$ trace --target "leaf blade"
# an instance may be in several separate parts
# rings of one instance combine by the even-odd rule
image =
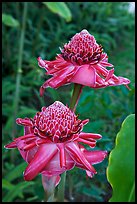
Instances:
[[[18,27],[19,25],[19,24],[18,20],[17,20],[10,15],[3,13],[2,16],[2,23],[7,26],[14,27]]]
[[[12,170],[10,171],[12,172],[8,172],[10,173],[6,175],[7,182],[8,180],[10,182],[19,177],[23,174],[23,172],[27,165],[24,161],[23,163],[22,163]]]
[[[116,139],[116,143],[115,147],[111,152],[109,156],[109,163],[107,169],[107,178],[113,189],[113,194],[109,202],[130,202],[134,201],[134,195],[135,193],[134,188],[135,168],[135,149],[134,145],[135,137],[135,123],[134,125],[135,116],[133,113],[126,118],[122,124],[121,129],[117,135]]]
[[[72,16],[70,11],[66,4],[63,2],[43,2],[43,4],[47,6],[49,10],[53,11],[52,12],[57,14],[64,18],[66,18],[64,19],[68,22],[71,21]]]

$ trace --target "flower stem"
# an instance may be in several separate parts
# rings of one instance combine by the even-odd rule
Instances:
[[[44,201],[47,202],[53,202],[54,200],[54,192],[56,180],[56,176],[52,176],[51,178],[46,176],[42,175],[42,183],[45,193],[45,197]]]
[[[70,109],[74,111],[75,113],[76,107],[77,106],[80,96],[80,95],[82,91],[83,86],[79,84],[74,84],[74,88],[71,100],[70,105]]]
[[[61,180],[59,185],[58,188],[58,192],[57,199],[58,197],[58,202],[64,202],[64,199],[65,187],[66,173],[65,171],[61,176]]]

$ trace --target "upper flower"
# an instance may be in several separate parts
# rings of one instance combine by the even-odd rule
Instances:
[[[103,53],[102,45],[98,45],[93,35],[90,35],[88,31],[84,29],[79,33],[75,34],[69,42],[68,44],[66,43],[61,50],[61,54],[58,54],[55,60],[52,61],[42,60],[41,57],[38,57],[38,63],[40,67],[45,69],[47,75],[53,75],[53,77],[48,80],[41,86],[40,91],[40,95],[42,96],[44,92],[44,89],[48,87],[57,88],[63,85],[70,83],[75,83],[94,88],[101,88],[109,86],[115,86],[124,84],[125,86],[131,82],[126,78],[114,76],[114,68],[107,70],[106,67],[113,67],[113,65],[108,62],[108,57],[106,53]]]
[[[75,166],[86,170],[87,175],[91,177],[97,172],[92,165],[101,162],[107,155],[106,151],[98,151],[100,150],[93,151],[89,151],[80,143],[84,143],[88,145],[92,148],[96,146],[96,140],[102,137],[100,134],[88,133],[82,132],[83,126],[88,123],[89,119],[83,120],[78,119],[78,116],[66,106],[64,106],[61,102],[57,101],[48,107],[43,107],[41,112],[37,112],[34,118],[27,118],[23,119],[19,118],[16,120],[17,124],[24,125],[24,135],[14,139],[14,141],[4,147],[9,148],[18,148],[23,158],[28,164],[28,165],[24,173],[24,179],[28,181],[33,179],[36,175],[40,173],[49,178],[56,175],[56,185],[59,183],[60,177],[59,175],[63,173],[64,171],[72,169]]]

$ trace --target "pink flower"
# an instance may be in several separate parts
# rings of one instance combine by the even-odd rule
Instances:
[[[58,100],[48,107],[42,107],[42,112],[37,112],[33,119],[31,118],[27,118],[23,119],[19,118],[16,120],[17,124],[24,126],[24,135],[14,139],[14,141],[4,147],[7,148],[18,148],[23,158],[28,164],[28,165],[24,173],[24,179],[27,181],[34,179],[39,173],[47,177],[47,179],[53,179],[56,186],[60,180],[60,174],[66,171],[71,169],[75,166],[82,169],[86,170],[87,175],[91,177],[96,174],[96,170],[92,165],[103,161],[107,154],[107,151],[101,151],[97,150],[93,151],[88,151],[81,143],[88,144],[92,149],[96,144],[96,140],[102,137],[100,134],[88,133],[82,132],[83,126],[88,123],[88,119],[82,121],[76,116],[74,112],[60,102]]]
[[[49,79],[41,86],[40,91],[40,95],[42,96],[44,92],[44,89],[48,87],[57,88],[63,85],[70,83],[75,83],[80,84],[84,86],[88,86],[92,88],[103,88],[109,86],[126,85],[130,83],[129,79],[114,75],[114,68],[112,64],[108,63],[108,58],[107,54],[103,52],[102,46],[97,44],[95,39],[93,35],[90,35],[88,31],[84,29],[81,32],[74,35],[71,40],[68,44],[66,43],[61,50],[61,54],[58,54],[55,60],[52,61],[42,60],[41,57],[38,57],[38,63],[40,67],[45,69],[47,75],[53,75],[53,77]],[[113,67],[109,70],[107,70],[106,67]]]

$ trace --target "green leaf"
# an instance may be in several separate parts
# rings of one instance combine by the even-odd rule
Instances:
[[[121,130],[120,131],[117,135],[115,148],[111,151],[109,158],[109,164],[107,170],[107,177],[113,189],[113,194],[109,202],[134,202],[135,196],[135,143],[134,145],[135,139],[135,114],[131,114],[126,118],[122,124]]]
[[[24,189],[32,185],[34,185],[34,182],[30,181],[32,182],[24,182],[26,181],[19,183],[13,188],[9,191],[3,199],[3,202],[11,202],[22,193],[23,189]]]
[[[10,183],[10,182],[5,179],[2,179],[2,188],[9,190],[10,190],[15,187],[14,186],[14,185]]]
[[[64,19],[68,22],[71,21],[72,16],[70,11],[66,4],[63,2],[43,2],[43,4],[47,6],[52,12],[57,14],[64,18],[66,18]]]
[[[11,171],[7,176],[6,174],[6,178],[8,181],[12,181],[17,178],[24,175],[23,174],[23,173],[27,165],[24,161],[23,163],[22,163],[12,170]]]
[[[19,26],[19,22],[14,18],[10,15],[6,14],[2,14],[2,23],[7,26],[14,27],[18,27]]]

